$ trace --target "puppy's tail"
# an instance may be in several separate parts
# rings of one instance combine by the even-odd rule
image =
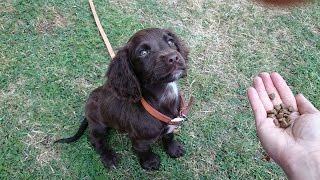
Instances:
[[[75,141],[79,139],[84,133],[84,132],[88,126],[88,122],[86,118],[85,117],[81,124],[77,132],[74,136],[67,138],[60,139],[55,141],[54,143],[70,143]]]

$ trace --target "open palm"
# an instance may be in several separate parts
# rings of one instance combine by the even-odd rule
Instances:
[[[277,73],[261,73],[259,76],[254,78],[254,86],[247,89],[248,96],[255,118],[257,132],[262,145],[267,152],[280,166],[284,168],[288,166],[288,164],[293,164],[307,156],[312,156],[313,152],[319,155],[320,151],[320,112],[302,95],[298,95],[295,97],[283,78]],[[292,106],[297,112],[292,113],[290,116],[293,122],[291,126],[285,129],[276,126],[271,118],[267,118],[267,114],[266,111],[273,109],[274,105],[278,105],[282,103],[288,106]],[[271,101],[268,94],[273,93],[275,94],[275,99]]]

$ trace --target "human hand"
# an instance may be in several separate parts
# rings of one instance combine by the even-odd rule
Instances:
[[[298,178],[311,179],[320,177],[320,112],[301,94],[295,97],[283,78],[277,73],[261,73],[259,76],[254,78],[254,87],[248,88],[247,93],[255,118],[255,122],[258,135],[262,145],[272,159],[283,168],[289,178],[300,179]],[[283,103],[287,106],[292,106],[297,112],[291,114],[290,117],[293,122],[292,125],[285,129],[276,126],[271,118],[267,118],[267,114],[266,111],[273,109],[274,105],[278,105]],[[275,94],[275,98],[272,102],[267,94],[273,93]]]

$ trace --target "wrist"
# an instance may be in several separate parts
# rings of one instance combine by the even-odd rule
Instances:
[[[283,170],[284,170],[289,179],[294,179],[292,180],[299,179],[306,179],[311,180],[315,179],[315,180],[320,178],[320,154],[318,151],[317,153],[300,155],[299,157],[295,157],[288,159],[287,163],[283,166]]]

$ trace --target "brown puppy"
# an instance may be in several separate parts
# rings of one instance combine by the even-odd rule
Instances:
[[[132,143],[133,148],[139,158],[141,166],[145,169],[150,170],[154,170],[159,169],[160,163],[159,156],[152,152],[150,145],[159,139],[162,139],[166,151],[171,157],[175,158],[183,156],[185,151],[182,145],[174,139],[174,136],[169,127],[169,125],[155,118],[145,110],[140,101],[141,97],[144,97],[148,103],[160,112],[171,118],[176,118],[179,114],[180,103],[179,92],[176,81],[186,75],[186,64],[188,56],[188,50],[175,34],[167,30],[155,28],[140,30],[132,37],[124,47],[120,49],[111,63],[107,72],[107,80],[103,86],[99,87],[92,92],[87,100],[85,109],[86,117],[82,123],[77,133],[72,137],[55,141],[58,142],[67,143],[72,142],[80,138],[87,126],[89,126],[90,140],[93,146],[100,155],[104,166],[110,168],[114,168],[116,164],[117,159],[116,155],[107,144],[105,140],[105,136],[108,128],[113,128],[127,133]]]

